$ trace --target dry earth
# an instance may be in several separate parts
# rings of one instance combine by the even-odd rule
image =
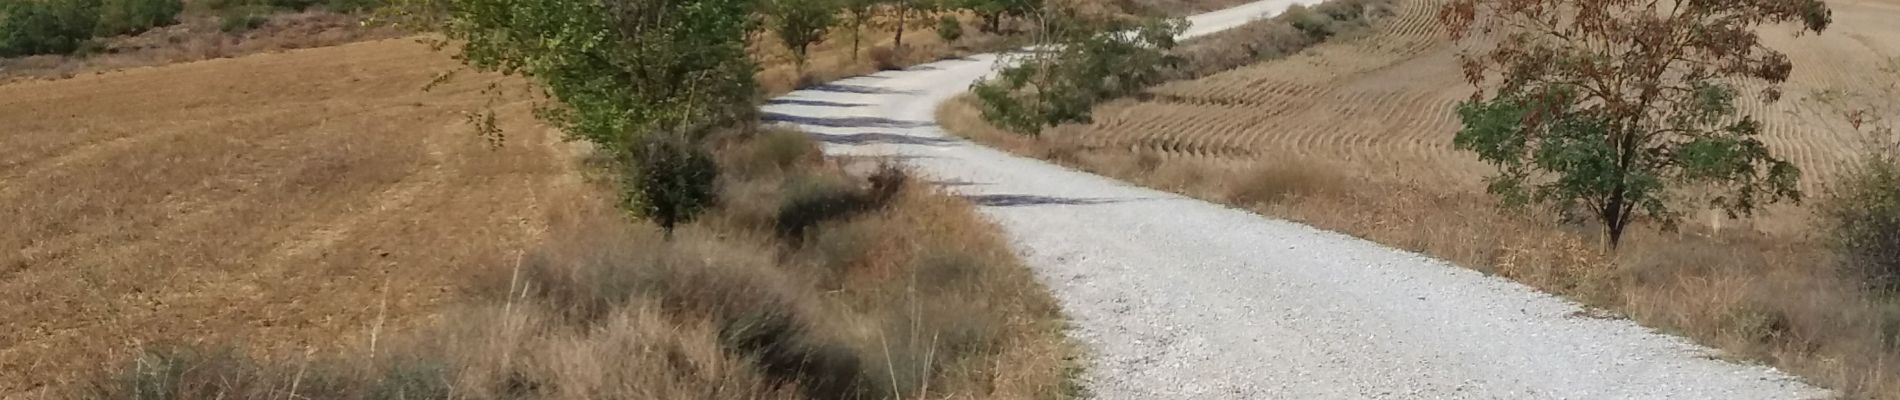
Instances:
[[[411,40],[381,41],[0,86],[0,181],[0,297],[0,397],[30,393],[68,381],[84,370],[157,340],[234,340],[262,348],[332,350],[368,347],[371,332],[419,323],[450,298],[469,270],[504,266],[546,228],[547,211],[590,194],[571,155],[554,131],[534,124],[519,90],[497,97],[482,93],[492,84],[519,89],[518,81],[468,75],[426,92],[421,89],[439,74],[459,64]],[[511,138],[499,149],[477,136],[464,113],[489,105],[492,99]]]

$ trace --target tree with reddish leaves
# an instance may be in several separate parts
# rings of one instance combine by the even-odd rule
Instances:
[[[1819,33],[1831,23],[1831,10],[1819,0],[1454,0],[1440,8],[1439,20],[1465,48],[1459,55],[1465,77],[1479,91],[1456,108],[1463,125],[1453,144],[1498,167],[1500,173],[1487,179],[1488,190],[1513,205],[1544,204],[1563,210],[1586,210],[1603,224],[1606,244],[1614,249],[1631,223],[1646,218],[1673,229],[1687,188],[1713,192],[1710,204],[1735,216],[1748,215],[1765,204],[1802,199],[1796,185],[1800,172],[1794,165],[1775,157],[1759,138],[1761,122],[1737,110],[1737,101],[1776,101],[1794,66],[1787,56],[1760,43],[1761,27],[1794,23],[1797,33]],[[1751,83],[1765,88],[1755,93],[1744,93],[1740,87]]]

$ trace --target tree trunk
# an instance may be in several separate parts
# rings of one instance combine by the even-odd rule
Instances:
[[[899,15],[899,20],[896,27],[894,43],[894,51],[903,48],[903,35],[907,24],[908,8],[908,1],[900,1],[898,7],[897,12]]]
[[[1612,194],[1601,211],[1602,221],[1605,225],[1605,247],[1613,252],[1619,247],[1621,238],[1630,219],[1625,205],[1626,201],[1619,186],[1619,192]]]

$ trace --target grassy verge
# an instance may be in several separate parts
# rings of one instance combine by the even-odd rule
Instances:
[[[901,169],[880,166],[866,178],[845,174],[843,161],[823,159],[810,139],[798,132],[771,132],[751,138],[722,140],[720,192],[727,201],[698,223],[684,227],[669,241],[655,228],[629,223],[603,200],[562,210],[548,242],[511,265],[483,266],[470,272],[471,305],[444,313],[433,327],[371,340],[365,347],[324,354],[256,355],[213,345],[152,346],[130,362],[102,370],[80,396],[113,398],[258,398],[282,396],[316,398],[639,398],[643,399],[1048,398],[1067,396],[1071,351],[1062,338],[1063,323],[1053,301],[966,201],[911,182]]]
[[[945,130],[994,147],[1157,188],[1242,207],[1445,259],[1473,269],[1504,276],[1608,311],[1599,317],[1626,318],[1721,349],[1731,360],[1772,364],[1853,398],[1900,399],[1900,300],[1866,287],[1863,274],[1842,266],[1825,238],[1730,230],[1645,231],[1632,233],[1618,253],[1603,252],[1596,239],[1597,229],[1584,223],[1561,221],[1543,214],[1506,211],[1472,182],[1453,184],[1407,176],[1402,166],[1371,165],[1366,162],[1303,158],[1297,148],[1259,154],[1254,161],[1241,164],[1100,145],[1089,138],[1088,125],[1070,125],[1033,137],[1011,133],[985,122],[973,97],[964,96],[947,103],[936,116]],[[1216,67],[1202,70],[1190,63],[1186,76],[1198,76],[1240,64],[1232,62],[1260,55],[1264,61],[1319,42],[1257,38],[1292,37],[1294,26],[1260,22],[1243,30],[1284,34],[1231,37],[1214,48],[1195,50],[1187,43],[1190,61],[1203,51]]]

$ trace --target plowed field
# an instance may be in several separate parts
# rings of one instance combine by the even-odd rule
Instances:
[[[423,86],[458,63],[411,40],[388,40],[0,86],[0,207],[0,338],[0,397],[38,393],[142,347],[173,340],[218,340],[277,349],[329,351],[369,346],[369,333],[418,323],[455,294],[462,276],[481,269],[504,268],[545,229],[548,212],[588,195],[571,152],[554,131],[534,124],[523,96],[492,97],[481,92],[500,78],[468,74],[425,93]],[[464,116],[492,104],[510,135],[505,146],[492,149]]]
[[[1450,146],[1451,135],[1458,127],[1452,106],[1474,92],[1457,71],[1453,47],[1439,28],[1432,1],[1411,1],[1368,34],[1335,40],[1290,58],[1250,66],[1197,80],[1178,82],[1155,88],[1147,101],[1121,103],[1097,109],[1094,126],[1070,127],[1093,147],[1145,150],[1171,157],[1240,162],[1291,156],[1335,160],[1401,173],[1409,179],[1446,184],[1474,185],[1489,168]],[[1900,2],[1880,1],[1831,1],[1836,23],[1823,35],[1794,37],[1791,29],[1772,29],[1763,35],[1768,45],[1787,53],[1797,65],[1782,101],[1770,105],[1746,100],[1743,110],[1767,121],[1766,137],[1775,150],[1807,171],[1804,190],[1815,191],[1852,158],[1861,142],[1839,111],[1823,99],[1875,86],[1895,85],[1894,74],[1875,73],[1900,63]]]

